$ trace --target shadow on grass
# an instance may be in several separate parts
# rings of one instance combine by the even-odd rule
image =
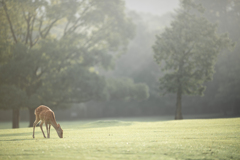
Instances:
[[[30,135],[33,133],[31,132],[26,132],[24,133],[19,133],[5,134],[0,134],[0,138],[3,137],[16,136],[25,136]]]
[[[25,153],[23,154],[10,154],[12,155],[6,154],[0,154],[0,157],[4,159],[4,155],[6,158],[6,159],[10,159],[8,158],[12,159],[9,157],[14,157],[14,159],[19,159],[19,156],[37,156],[37,154],[29,153]]]
[[[22,141],[31,140],[35,140],[32,138],[28,138],[30,139],[12,139],[4,140],[0,140],[1,141]]]
[[[133,124],[132,122],[127,122],[115,120],[98,120],[100,121],[91,122],[81,126],[81,129],[96,128],[108,127],[121,126],[129,126]]]

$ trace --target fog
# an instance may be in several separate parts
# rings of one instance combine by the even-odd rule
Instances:
[[[53,109],[58,120],[69,120],[111,118],[142,117],[167,117],[172,120],[177,111],[176,106],[180,106],[183,118],[201,118],[234,117],[240,115],[240,58],[239,54],[240,46],[240,17],[239,2],[233,1],[220,2],[201,0],[194,0],[197,4],[201,3],[206,12],[200,13],[198,8],[193,8],[188,14],[196,14],[192,17],[202,17],[206,20],[198,24],[205,24],[210,26],[202,30],[192,21],[182,24],[177,15],[183,13],[179,0],[125,0],[125,6],[117,0],[109,2],[94,1],[95,9],[91,9],[88,2],[81,4],[79,0],[73,3],[68,2],[52,7],[49,2],[48,11],[38,4],[30,5],[19,1],[20,5],[36,6],[36,10],[18,13],[18,9],[14,11],[15,2],[6,2],[7,8],[0,6],[0,19],[4,22],[0,26],[1,35],[0,40],[0,121],[30,121],[29,127],[34,120],[33,110],[42,103]],[[192,42],[197,46],[189,57],[182,61],[187,63],[182,65],[188,74],[183,74],[181,79],[168,79],[180,70],[179,66],[174,66],[175,57],[181,55],[180,50],[193,51],[186,47],[193,46]],[[173,29],[171,33],[176,34],[179,39],[166,36],[169,29]],[[178,94],[177,86],[182,81],[181,98]],[[170,45],[164,57],[163,43]],[[169,62],[166,57],[179,50]],[[80,5],[80,12],[76,13],[77,5]],[[29,13],[29,21],[23,13]],[[197,38],[200,34],[205,36]],[[189,62],[197,57],[194,62]],[[167,76],[170,72],[173,75]],[[37,20],[34,16],[39,16]]]
[[[137,12],[151,13],[152,14],[160,16],[165,14],[169,12],[173,12],[174,10],[175,9],[179,7],[179,1],[177,0],[166,0],[168,1],[162,0],[127,0],[125,1],[127,9],[133,10]]]

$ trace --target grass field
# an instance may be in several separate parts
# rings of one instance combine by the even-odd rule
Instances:
[[[104,120],[84,122],[59,122],[64,130],[64,139],[58,138],[55,130],[51,128],[51,139],[44,139],[39,127],[36,128],[36,132],[35,139],[32,138],[32,128],[8,129],[0,129],[0,159],[54,159],[97,159],[141,159],[145,160],[156,159],[161,159],[165,160],[172,159],[227,159],[240,159],[240,118],[232,118],[228,119],[189,120],[173,121],[130,121],[108,120]],[[0,125],[3,126],[7,124],[1,123]]]

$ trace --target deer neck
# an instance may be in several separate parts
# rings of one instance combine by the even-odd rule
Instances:
[[[56,122],[54,121],[52,121],[51,124],[55,129],[56,131],[58,128],[58,126]]]

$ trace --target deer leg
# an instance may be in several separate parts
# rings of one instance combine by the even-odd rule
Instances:
[[[36,119],[33,124],[33,138],[35,138],[34,133],[35,135],[35,128],[39,121],[40,121],[38,117],[36,117]]]
[[[49,139],[50,137],[50,130],[51,124],[49,124],[49,131],[48,129],[49,133]]]
[[[46,137],[42,128],[43,122],[43,120],[40,125],[41,130],[43,134],[44,138],[46,138]]]
[[[47,132],[47,138],[49,138],[49,134],[48,125],[45,121],[45,124]]]

